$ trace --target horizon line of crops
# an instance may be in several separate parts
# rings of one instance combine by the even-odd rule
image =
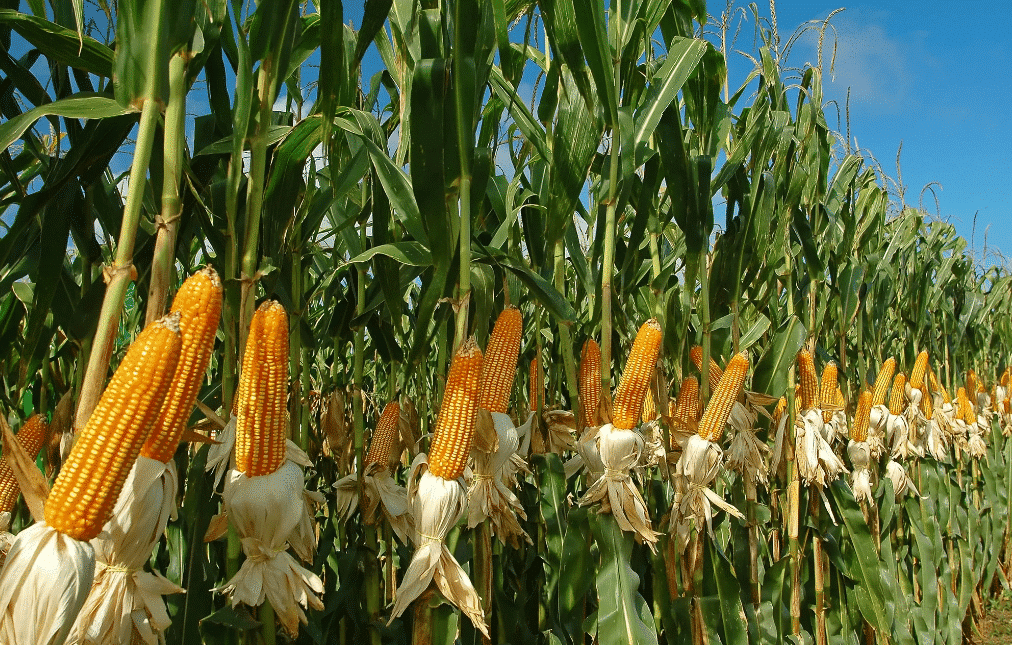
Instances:
[[[38,411],[81,429],[129,338],[163,313],[172,288],[204,263],[215,266],[225,286],[222,325],[200,401],[227,420],[256,303],[276,299],[290,314],[290,437],[315,460],[306,485],[329,496],[315,517],[320,547],[311,569],[324,580],[323,612],[311,612],[301,642],[408,641],[423,615],[411,612],[384,628],[397,580],[412,552],[384,526],[343,519],[330,485],[349,475],[364,482],[369,429],[388,401],[416,411],[396,446],[408,465],[435,424],[452,356],[470,335],[484,348],[498,313],[513,304],[523,316],[520,367],[509,412],[521,423],[533,411],[531,471],[514,490],[533,546],[506,547],[488,522],[449,533],[456,560],[468,564],[495,635],[555,642],[611,641],[633,628],[637,642],[775,642],[805,637],[820,643],[864,640],[956,642],[969,632],[996,575],[1007,586],[1010,445],[996,425],[987,430],[987,459],[963,459],[960,451],[902,458],[921,496],[893,500],[885,462],[873,464],[874,499],[857,502],[848,484],[801,485],[789,421],[786,453],[764,487],[723,469],[712,486],[744,519],[715,510],[713,531],[695,524],[680,544],[668,529],[680,448],[668,440],[682,432],[667,415],[660,427],[664,450],[636,476],[644,510],[662,536],[655,554],[605,516],[567,505],[595,482],[571,477],[552,447],[581,444],[582,395],[577,372],[585,340],[600,341],[602,395],[609,399],[637,327],[656,318],[664,335],[650,397],[662,413],[694,369],[689,349],[698,345],[700,366],[748,352],[752,366],[745,384],[760,443],[772,450],[778,432],[763,415],[782,395],[793,418],[796,355],[804,348],[823,366],[835,361],[847,416],[890,355],[906,373],[927,350],[941,387],[954,393],[970,369],[992,385],[1009,364],[1012,284],[1007,266],[980,267],[952,226],[906,206],[877,162],[828,126],[822,92],[822,62],[792,69],[775,21],[751,5],[710,20],[702,2],[556,0],[537,2],[367,2],[359,31],[345,24],[342,2],[321,2],[318,13],[288,0],[241,4],[122,1],[115,16],[116,48],[86,35],[83,4],[68,1],[0,9],[0,39],[10,53],[13,31],[31,47],[0,70],[9,90],[0,106],[4,207],[17,209],[0,243],[0,399],[7,410]],[[201,448],[177,453],[183,505],[150,563],[189,593],[168,598],[171,642],[225,642],[262,625],[211,592],[242,565],[239,534],[200,546],[217,508]],[[751,16],[756,35],[753,72],[739,88],[730,87],[725,59],[735,15]],[[443,603],[430,615],[433,642],[482,638]],[[203,74],[210,106],[188,140],[182,120],[194,81]],[[125,200],[109,165],[134,131],[133,161]],[[314,100],[301,75],[317,51],[321,62]],[[534,70],[541,93],[528,104],[517,92]],[[283,87],[303,118],[272,109]],[[364,79],[363,57],[374,46],[383,67]],[[698,379],[701,411],[711,397],[711,378]],[[42,117],[56,133],[55,146],[32,125]],[[55,475],[58,432],[43,463]],[[51,64],[44,79],[31,72],[40,58]],[[726,210],[720,227],[713,211],[718,194]],[[820,30],[820,53],[829,18],[807,26]],[[21,508],[11,528],[23,527],[29,515]]]

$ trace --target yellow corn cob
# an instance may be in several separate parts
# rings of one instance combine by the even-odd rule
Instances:
[[[708,441],[715,442],[719,441],[731,411],[732,406],[736,400],[744,382],[749,365],[747,355],[743,352],[734,356],[729,362],[715,391],[707,405],[700,422],[698,432],[699,436]]]
[[[819,382],[815,369],[813,357],[807,349],[802,349],[799,353],[797,359],[797,364],[799,369],[800,389],[800,401],[801,409],[804,410],[820,407],[819,392]]]
[[[983,384],[973,369],[969,369],[967,373],[967,395],[975,397],[978,392],[985,391]]]
[[[185,281],[173,300],[171,311],[179,311],[182,346],[176,374],[154,427],[141,450],[143,456],[166,463],[173,457],[196,399],[209,362],[220,317],[222,302],[222,285],[214,269],[209,267],[196,273]]]
[[[447,480],[455,480],[462,476],[472,446],[478,406],[479,380],[482,372],[483,356],[474,339],[470,338],[462,344],[456,353],[451,364],[428,458],[429,469],[432,474]]]
[[[484,355],[479,402],[479,408],[493,412],[506,413],[509,396],[515,375],[521,340],[522,318],[518,309],[512,306],[503,310],[496,322]]]
[[[689,376],[683,379],[680,389],[678,393],[675,411],[675,418],[684,423],[698,423],[700,416],[699,391],[698,382],[695,376]]]
[[[1004,387],[1008,388],[1010,383],[1010,379],[1012,379],[1012,367],[1007,367],[1000,377],[1000,385]]]
[[[923,406],[926,419],[931,420],[933,415],[933,404],[932,399],[929,395],[926,387],[922,385],[921,392],[922,396],[921,401]]]
[[[254,314],[249,331],[236,398],[238,402],[235,446],[236,468],[250,477],[268,475],[278,470],[286,459],[289,340],[288,318],[284,306],[274,301],[264,301]]]
[[[579,381],[579,390],[581,409],[581,429],[595,425],[596,412],[600,404],[601,390],[601,362],[600,349],[595,340],[589,338],[583,345],[581,355]]]
[[[709,389],[711,393],[715,390],[723,374],[723,372],[711,355],[709,363]],[[698,370],[702,373],[702,347],[697,345],[690,349],[690,358]]]
[[[650,319],[641,326],[633,345],[614,398],[612,423],[616,429],[633,429],[640,417],[644,398],[654,371],[660,349],[663,333],[656,319]]]
[[[62,468],[45,505],[45,522],[54,529],[80,541],[87,541],[97,536],[110,517],[121,490],[147,436],[156,420],[174,375],[180,352],[179,313],[174,312],[147,326],[130,346],[122,362],[110,381]]]
[[[957,391],[957,404],[958,402],[957,418],[962,418],[967,424],[976,423],[976,417],[964,387],[959,387]]]
[[[882,365],[876,377],[872,402],[872,406],[883,405],[889,392],[890,385],[895,371],[896,363],[895,359],[890,356]]]
[[[397,438],[400,413],[400,407],[397,401],[391,401],[384,408],[372,437],[365,461],[366,466],[375,463],[385,468]]]
[[[837,386],[835,393],[835,403],[837,407],[844,408],[846,407],[846,401],[843,394],[842,390]]]
[[[920,352],[917,357],[909,380],[910,384],[913,389],[920,389],[923,384],[925,375],[927,370],[928,360],[928,353],[926,350]]]
[[[771,430],[772,432],[776,432],[784,415],[787,410],[787,400],[785,396],[782,396],[779,400],[773,412]]]
[[[531,410],[538,410],[544,403],[544,378],[541,371],[539,358],[536,354],[530,363],[529,374],[529,403]]]
[[[27,454],[33,459],[37,456],[48,433],[49,425],[44,417],[38,414],[33,414],[24,424],[16,436]],[[20,492],[20,488],[6,459],[0,459],[0,512],[9,512],[13,510]]]
[[[652,391],[653,390],[648,387],[645,395],[642,412],[642,422],[647,423],[657,418],[657,410]]]
[[[850,435],[852,440],[856,442],[863,442],[867,440],[869,422],[873,398],[873,394],[870,390],[864,389],[861,393],[858,404],[853,427]]]
[[[835,362],[830,362],[824,368],[821,380],[820,393],[820,402],[830,403],[835,401],[838,382],[838,369]],[[824,422],[829,423],[832,418],[832,412],[824,410],[823,414]]]
[[[896,376],[894,381],[889,404],[889,410],[891,414],[898,415],[902,413],[905,401],[905,388],[906,378],[904,373],[900,372]]]
[[[941,386],[933,369],[929,365],[928,372],[930,385],[933,392],[938,392],[942,395],[944,403],[951,403],[951,398],[946,389]]]

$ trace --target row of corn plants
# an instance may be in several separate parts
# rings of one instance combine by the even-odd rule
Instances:
[[[716,17],[698,0],[385,0],[354,7],[341,3],[122,0],[117,6],[57,0],[0,7],[0,200],[0,399],[5,419],[0,497],[0,642],[21,643],[382,643],[957,643],[972,638],[989,596],[1007,587],[1012,564],[1012,411],[1009,406],[1012,282],[1007,265],[974,254],[952,225],[906,203],[907,188],[851,141],[844,109],[821,94],[832,60],[796,63],[791,51],[804,31],[831,42],[830,18],[781,38],[774,6],[727,7]],[[726,62],[749,36],[751,72],[736,88]]]

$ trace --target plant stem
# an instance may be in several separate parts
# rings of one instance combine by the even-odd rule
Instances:
[[[579,397],[578,381],[570,326],[564,323],[559,323],[559,329],[560,341],[566,373],[566,387],[570,400],[572,409],[579,414],[579,409],[582,404]],[[563,239],[561,237],[555,242],[554,277],[556,290],[565,297],[565,264]]]
[[[276,641],[276,628],[275,613],[269,600],[265,600],[261,608],[259,614],[261,625],[261,634],[263,639],[264,645],[275,645]]]

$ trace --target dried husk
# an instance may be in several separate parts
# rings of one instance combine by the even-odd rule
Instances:
[[[214,473],[215,489],[219,486],[225,474],[230,468],[234,468],[234,450],[237,416],[233,414],[226,425],[216,433],[215,440],[219,443],[213,444],[209,447],[204,471]]]
[[[757,420],[757,414],[738,402],[734,402],[729,417],[729,424],[734,431],[727,455],[727,466],[730,470],[740,473],[748,490],[754,491],[756,485],[760,483],[766,485],[768,481],[768,468],[765,460],[770,451],[769,446],[764,442],[760,441],[753,431]]]
[[[872,459],[876,461],[886,452],[886,445],[888,430],[889,410],[887,406],[881,404],[873,407],[870,411],[867,442],[871,451]]]
[[[904,413],[908,427],[907,440],[909,444],[905,450],[908,455],[915,454],[919,457],[923,457],[928,423],[921,405],[923,394],[921,390],[912,388],[908,381],[905,385],[905,392],[908,403]]]
[[[498,440],[496,451],[491,453],[473,450],[474,468],[468,491],[468,528],[474,528],[487,518],[491,519],[494,534],[503,542],[517,548],[521,537],[529,544],[533,544],[532,540],[519,524],[518,517],[527,519],[521,502],[508,486],[509,477],[516,472],[508,472],[512,467],[512,458],[520,447],[519,431],[528,431],[533,415],[529,417],[525,429],[518,429],[510,417],[503,413],[491,412],[491,421]]]
[[[846,470],[844,463],[834,452],[822,434],[823,419],[821,410],[813,408],[803,412],[796,421],[796,457],[800,476],[806,485],[814,485],[822,489]]]
[[[705,522],[709,535],[713,538],[712,523],[713,510],[711,504],[744,521],[744,515],[736,508],[725,501],[710,487],[719,474],[723,454],[719,445],[694,434],[687,441],[675,469],[675,494],[669,520],[669,532],[677,536],[679,545],[683,551],[689,543],[693,525],[699,530]]]
[[[102,533],[91,541],[95,551],[96,569],[91,590],[68,639],[69,644],[99,645],[142,642],[151,645],[164,641],[164,631],[171,624],[162,595],[185,592],[159,573],[143,571],[144,566],[161,537],[170,518],[175,515],[178,476],[173,460],[166,463],[141,456],[131,469],[114,509],[112,518],[105,526]]]
[[[467,495],[462,480],[448,481],[429,472],[426,454],[422,453],[415,458],[410,471],[408,495],[415,523],[414,541],[416,550],[396,592],[396,599],[388,624],[401,614],[434,582],[445,598],[460,609],[485,636],[489,636],[480,599],[468,576],[444,543],[444,538],[466,511]]]
[[[632,532],[654,550],[659,534],[652,530],[650,518],[644,501],[631,476],[631,470],[638,464],[644,449],[643,437],[636,430],[618,429],[610,423],[600,427],[597,433],[597,447],[603,466],[603,472],[580,499],[578,503],[582,506],[602,501],[601,513],[612,513],[621,530]]]
[[[975,459],[980,459],[986,455],[986,445],[985,438],[990,428],[990,423],[986,414],[982,413],[977,415],[977,422],[973,424],[968,424],[968,450],[970,455]]]
[[[890,459],[886,467],[886,475],[891,481],[893,485],[896,501],[898,501],[906,494],[912,494],[916,496],[920,496],[920,494],[911,478],[907,474],[902,464]]]
[[[0,574],[0,642],[14,644],[60,645],[64,642],[88,596],[95,572],[95,554],[91,543],[76,540],[54,530],[43,522],[39,522],[18,533],[8,553],[6,562]]]
[[[411,530],[412,519],[410,515],[406,489],[395,482],[388,468],[380,464],[368,464],[363,474],[362,485],[365,499],[361,500],[363,521],[370,525],[376,523],[376,511],[380,509],[397,537],[403,544],[407,544]],[[348,475],[334,484],[336,498],[335,511],[336,515],[347,521],[360,506],[358,475]]]
[[[323,593],[323,583],[317,575],[303,567],[286,551],[290,545],[304,560],[311,561],[315,545],[301,466],[292,457],[294,444],[288,443],[289,457],[277,471],[268,475],[250,477],[235,468],[229,471],[223,495],[225,509],[237,529],[246,559],[237,574],[218,590],[229,595],[232,606],[242,603],[251,606],[258,606],[268,599],[286,631],[293,637],[297,635],[299,622],[308,623],[303,607],[322,609],[323,605],[317,595]],[[296,454],[299,461],[305,456]]]
[[[847,449],[853,468],[851,475],[852,488],[855,498],[859,503],[874,504],[874,500],[871,485],[871,450],[866,441],[862,442],[850,440]]]
[[[567,479],[580,472],[585,472],[590,482],[594,482],[604,473],[605,467],[600,454],[597,441],[598,435],[603,426],[586,428],[584,433],[574,447],[575,455],[565,462],[564,467],[565,475]]]

